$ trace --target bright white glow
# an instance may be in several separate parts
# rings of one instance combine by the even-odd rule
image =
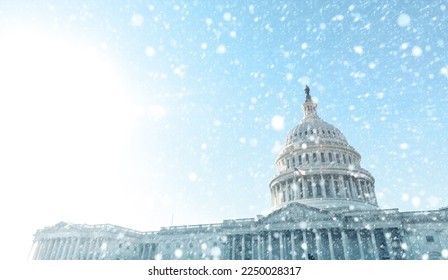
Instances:
[[[2,172],[0,183],[4,192],[0,206],[3,213],[12,212],[15,216],[7,218],[15,223],[14,238],[22,233],[21,242],[12,242],[11,253],[5,247],[1,254],[17,254],[19,258],[25,258],[31,244],[22,242],[26,240],[31,241],[31,235],[37,228],[63,220],[73,220],[74,215],[82,216],[93,211],[92,207],[112,208],[110,201],[121,201],[115,190],[120,187],[120,175],[123,171],[123,160],[128,153],[131,118],[126,92],[120,77],[114,66],[99,51],[80,42],[64,39],[61,34],[52,34],[29,27],[9,29],[3,27],[0,31],[0,76],[3,80],[0,84],[0,130],[2,134],[0,141],[0,168]],[[17,247],[17,243],[27,247],[25,253]]]
[[[277,115],[272,118],[271,123],[272,128],[278,131],[280,131],[284,129],[284,117]]]

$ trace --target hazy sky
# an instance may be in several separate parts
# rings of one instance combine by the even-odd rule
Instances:
[[[0,174],[2,220],[11,230],[1,233],[11,240],[1,254],[26,259],[35,230],[63,221],[88,224],[109,223],[140,230],[156,230],[161,226],[220,222],[224,219],[253,217],[270,212],[269,182],[275,172],[273,165],[288,132],[302,119],[303,87],[308,83],[318,104],[318,113],[326,121],[338,127],[362,157],[361,165],[377,179],[375,185],[380,207],[409,211],[432,209],[448,206],[447,168],[448,78],[448,3],[444,1],[376,1],[192,1],[1,1],[0,6]]]

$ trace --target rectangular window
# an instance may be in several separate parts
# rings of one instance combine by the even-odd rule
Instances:
[[[325,162],[325,160],[324,153],[321,153],[321,162]]]
[[[298,159],[299,161],[299,165],[302,165],[302,155],[299,155]]]
[[[317,154],[315,153],[313,153],[313,162],[317,162]]]
[[[343,153],[343,160],[344,164],[347,164],[346,157],[345,153],[344,155]]]
[[[434,242],[434,237],[432,236],[426,236],[426,241],[429,242]]]
[[[332,156],[332,154],[330,153],[328,153],[330,163],[331,162],[333,161]]]
[[[306,163],[309,164],[309,156],[310,155],[306,154]]]
[[[340,163],[340,158],[339,154],[336,154],[336,157],[337,163]]]

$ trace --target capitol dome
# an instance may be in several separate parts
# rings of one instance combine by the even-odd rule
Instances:
[[[302,107],[304,116],[300,123],[289,132],[286,138],[285,145],[276,161],[276,173],[270,184],[272,207],[276,209],[292,202],[296,202],[321,209],[338,208],[349,210],[369,210],[378,208],[374,187],[374,177],[360,166],[361,156],[353,147],[349,145],[345,137],[339,129],[321,119],[317,113],[317,105],[311,98],[310,91],[307,85],[306,90],[306,99]]]

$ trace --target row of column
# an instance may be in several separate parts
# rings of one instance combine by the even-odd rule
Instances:
[[[361,229],[346,230],[334,229],[315,229],[313,230],[290,230],[274,232],[265,232],[256,235],[248,234],[234,235],[230,237],[227,253],[224,258],[233,260],[238,259],[260,259],[271,260],[278,259],[282,260],[311,259],[337,259],[341,260],[346,259],[400,259],[403,257],[401,246],[396,246],[396,242],[401,243],[401,237],[397,229],[377,229],[373,230]]]
[[[296,181],[290,180],[281,183],[277,183],[271,190],[272,205],[277,206],[283,203],[300,199],[315,198],[348,198],[358,200],[362,200],[373,204],[377,203],[372,182],[358,178],[353,178],[352,176],[334,175],[327,176],[321,175],[318,179],[314,176],[304,176]]]
[[[60,238],[42,239],[34,242],[34,248],[33,259],[38,260],[90,260],[103,259],[105,254],[104,250],[107,245],[107,241],[102,238],[87,238],[70,237],[66,238]]]
[[[155,258],[157,248],[157,244],[153,243],[142,243],[144,244],[139,244],[138,249],[139,247],[139,259],[144,260],[150,260]]]
[[[314,153],[305,153],[297,156],[293,155],[289,157],[284,158],[283,160],[278,162],[277,165],[283,165],[284,168],[288,169],[302,166],[303,165],[307,166],[312,165],[321,165],[325,163],[331,163],[342,164],[347,165],[352,164],[352,158],[350,154],[325,152],[324,153],[320,152]],[[353,158],[355,162],[355,157],[353,157]]]

